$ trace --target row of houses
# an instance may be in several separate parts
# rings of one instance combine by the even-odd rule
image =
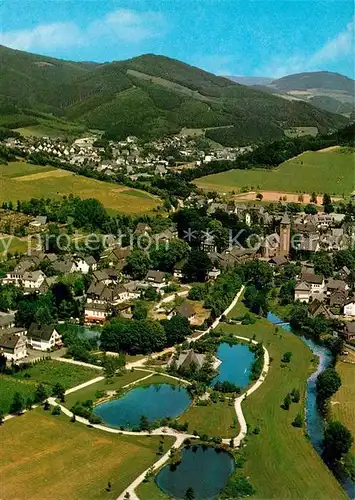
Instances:
[[[0,316],[0,354],[4,355],[7,360],[16,362],[27,357],[27,349],[29,348],[40,351],[45,352],[51,351],[56,348],[61,347],[62,343],[62,337],[54,325],[40,325],[36,323],[32,323],[28,329],[21,327],[15,327],[14,315],[9,314]]]

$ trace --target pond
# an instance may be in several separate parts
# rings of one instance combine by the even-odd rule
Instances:
[[[217,352],[217,356],[221,363],[218,369],[219,372],[217,376],[212,379],[211,384],[212,386],[218,381],[223,382],[228,381],[242,388],[246,387],[249,383],[252,364],[255,359],[253,352],[249,350],[248,345],[242,344],[237,344],[231,345],[224,342],[219,345]]]
[[[129,429],[139,426],[141,416],[144,415],[151,424],[156,420],[168,417],[175,418],[185,411],[191,402],[188,392],[184,387],[179,387],[169,384],[152,384],[145,386],[135,387],[118,399],[114,399],[99,405],[94,408],[94,413],[102,419],[103,423],[113,427],[122,427]]]
[[[184,499],[187,488],[192,488],[195,495],[195,499],[211,500],[217,498],[220,492],[225,486],[229,477],[234,469],[234,460],[228,453],[222,450],[216,450],[211,447],[194,446],[182,449],[182,461],[173,471],[168,464],[156,476],[155,480],[160,489],[171,497],[179,499]]]

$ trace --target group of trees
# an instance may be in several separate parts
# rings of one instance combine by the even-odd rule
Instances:
[[[50,387],[42,383],[38,384],[35,389],[32,397],[27,397],[26,400],[20,392],[15,392],[11,403],[9,409],[9,413],[17,415],[22,413],[25,410],[32,410],[33,405],[37,405],[42,403],[50,396],[58,398],[61,402],[65,402],[65,387],[58,381],[54,386]],[[0,414],[4,415],[3,413],[0,409]]]
[[[110,321],[103,329],[100,339],[102,348],[107,351],[120,352],[124,352],[133,354],[140,353],[147,354],[158,351],[161,351],[164,347],[183,342],[191,332],[190,324],[187,318],[176,315],[169,320],[164,320],[160,321],[145,319],[147,318],[129,320],[124,318],[116,318]]]

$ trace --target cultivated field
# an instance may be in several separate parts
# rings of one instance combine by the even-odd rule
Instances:
[[[259,169],[245,170],[233,170],[200,178],[194,182],[197,186],[206,190],[215,190],[220,192],[241,191],[268,191],[277,192],[277,199],[285,193],[304,193],[308,194],[314,191],[318,193],[328,193],[332,195],[343,196],[350,195],[354,188],[355,157],[353,152],[342,148],[336,151],[306,152],[289,160],[272,170]]]
[[[99,371],[94,369],[52,360],[46,360],[35,364],[29,368],[14,375],[0,375],[0,408],[4,413],[8,413],[15,392],[19,392],[25,400],[29,397],[33,399],[34,392],[38,383],[43,382],[47,387],[49,393],[51,389],[58,381],[67,389],[73,387],[101,375]]]
[[[0,498],[11,500],[23,499],[32,500],[54,499],[59,500],[115,500],[134,479],[158,459],[156,453],[159,445],[160,437],[148,436],[124,436],[90,429],[79,423],[70,423],[68,418],[61,416],[53,416],[39,408],[7,422],[0,429],[2,455],[0,457],[1,478],[0,485]],[[172,445],[173,440],[165,436],[164,441],[165,450]],[[109,480],[111,484],[111,491],[106,491]]]
[[[71,172],[47,166],[32,165],[21,162],[14,162],[0,166],[0,201],[14,201],[45,197],[59,197],[71,194],[84,198],[97,198],[112,213],[116,212],[137,213],[146,213],[152,211],[159,203],[159,199],[148,193],[123,186],[100,181],[77,175]]]
[[[342,385],[332,399],[332,417],[337,420],[341,421],[351,432],[354,438],[352,449],[352,453],[355,453],[355,364],[347,363],[340,360],[335,367],[340,376],[342,381]],[[353,354],[353,361],[355,361],[355,357]]]

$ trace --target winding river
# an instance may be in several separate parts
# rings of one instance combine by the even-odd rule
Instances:
[[[307,432],[314,447],[319,455],[321,454],[321,443],[323,439],[325,425],[324,420],[317,407],[316,398],[316,381],[319,374],[329,367],[332,361],[332,354],[328,348],[317,344],[311,339],[307,338],[304,336],[299,336],[302,340],[311,350],[314,355],[318,356],[319,362],[317,369],[309,378],[307,382],[306,401],[306,426]],[[284,322],[279,317],[272,313],[268,313],[267,319],[272,323],[279,326],[287,331],[292,332],[292,329],[289,323]],[[342,484],[348,495],[352,500],[354,499],[355,483],[349,479]]]

